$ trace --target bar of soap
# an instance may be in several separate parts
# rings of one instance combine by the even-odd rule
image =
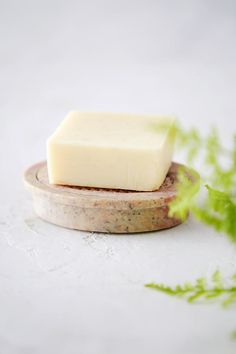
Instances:
[[[157,190],[162,184],[171,165],[174,141],[173,136],[174,117],[162,117],[151,115],[143,115],[108,113],[76,112],[70,112],[52,136],[47,140],[47,156],[49,180],[50,184],[92,187],[98,188],[119,189],[142,191],[150,191]]]

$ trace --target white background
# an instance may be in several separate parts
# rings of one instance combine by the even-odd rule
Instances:
[[[236,343],[229,340],[230,332],[236,328],[236,309],[223,310],[217,305],[191,305],[144,288],[145,282],[156,281],[174,284],[202,276],[208,276],[219,266],[227,279],[236,269],[236,249],[227,239],[192,220],[177,228],[157,233],[130,236],[98,235],[67,230],[43,222],[34,215],[30,197],[24,190],[21,173],[30,165],[45,158],[45,141],[70,109],[90,110],[121,111],[142,113],[175,114],[185,126],[197,126],[204,132],[213,124],[217,124],[225,145],[235,126],[236,111],[236,51],[235,47],[236,29],[236,5],[234,0],[215,1],[123,0],[52,1],[0,0],[0,197],[0,354],[190,354],[230,354],[236,352]]]

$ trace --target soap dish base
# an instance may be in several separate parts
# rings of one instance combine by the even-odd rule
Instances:
[[[190,169],[182,165],[173,162],[171,166],[164,182],[158,190],[151,192],[140,192],[121,190],[114,190],[93,188],[50,185],[48,180],[47,167],[46,162],[40,162],[27,169],[24,176],[25,186],[32,194],[35,213],[44,220],[57,225],[72,229],[84,231],[108,233],[121,234],[137,233],[155,231],[173,227],[181,224],[181,220],[174,218],[170,218],[168,215],[169,210],[168,205],[176,196],[177,173],[180,166],[185,170],[190,179],[194,182]]]

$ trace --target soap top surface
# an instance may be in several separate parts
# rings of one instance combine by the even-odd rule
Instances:
[[[103,147],[147,149],[157,149],[161,148],[171,127],[173,127],[175,123],[175,118],[168,116],[142,115],[118,113],[100,112],[70,112],[48,141],[60,142],[60,144],[73,144]]]

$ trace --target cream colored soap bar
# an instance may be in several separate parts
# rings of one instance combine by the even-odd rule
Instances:
[[[175,122],[174,117],[160,117],[156,116],[110,113],[96,113],[70,112],[47,143],[47,155],[49,179],[49,183],[66,185],[142,191],[152,191],[158,189],[164,180],[171,164],[173,151],[173,132],[172,128]]]

